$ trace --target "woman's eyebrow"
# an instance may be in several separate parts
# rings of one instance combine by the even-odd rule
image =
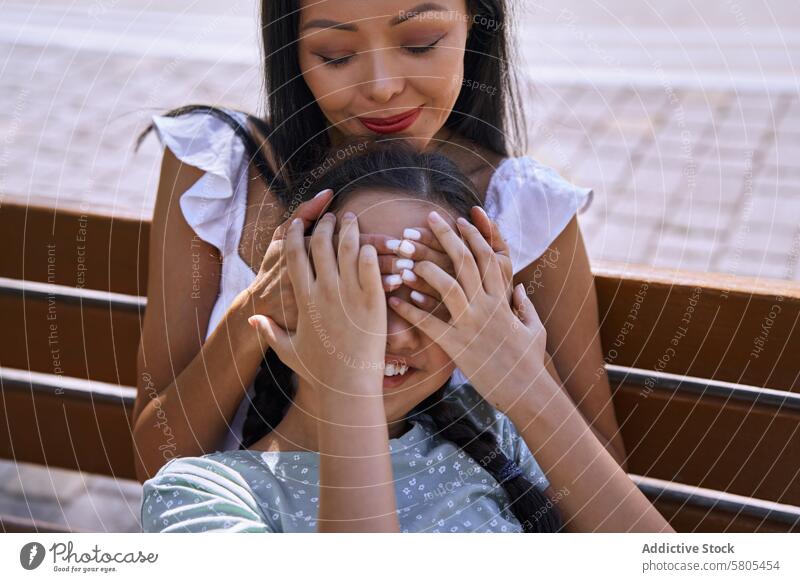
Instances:
[[[412,18],[417,17],[425,13],[432,12],[450,12],[443,6],[433,2],[426,2],[404,11],[401,11],[399,15],[394,18],[390,21],[390,26],[395,26],[404,22]]]
[[[306,30],[312,28],[334,29],[354,32],[359,29],[353,24],[339,22],[327,19],[315,19],[305,24],[302,28],[302,30]]]
[[[394,26],[398,25],[410,19],[421,15],[428,12],[447,12],[446,8],[439,4],[431,2],[427,2],[418,5],[408,10],[402,11],[390,21],[389,25]],[[359,30],[356,24],[339,22],[328,19],[316,19],[310,21],[303,25],[302,31],[313,28],[332,29],[346,31],[355,32]]]

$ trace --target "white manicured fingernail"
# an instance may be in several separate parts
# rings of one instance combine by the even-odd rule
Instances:
[[[315,195],[315,198],[319,197],[331,191],[330,189],[324,189]]]
[[[392,274],[383,277],[384,283],[389,286],[398,286],[402,284],[402,277],[396,274]]]
[[[409,229],[404,229],[403,236],[404,238],[412,240],[421,240],[421,232],[415,229]]]
[[[415,249],[414,245],[410,242],[404,239],[400,244],[397,250],[400,254],[408,256],[412,255]]]
[[[402,273],[402,280],[406,282],[413,282],[417,281],[417,277],[416,274],[411,271],[407,269],[405,269]]]
[[[412,290],[410,294],[410,297],[414,302],[419,303],[424,303],[425,299],[425,297],[422,293]]]
[[[400,269],[413,269],[415,264],[413,260],[409,259],[397,259],[395,262],[396,267]]]
[[[401,244],[401,241],[396,239],[391,239],[386,242],[386,245],[389,250],[393,251],[397,251]]]

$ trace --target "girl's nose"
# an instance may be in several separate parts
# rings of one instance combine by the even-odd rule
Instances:
[[[387,328],[386,351],[398,355],[411,354],[418,348],[418,331],[406,321],[399,316],[392,310],[388,308],[387,319]]]
[[[390,48],[378,48],[370,53],[371,61],[371,79],[366,80],[365,85],[369,98],[376,103],[383,104],[387,103],[402,92],[405,85],[405,77],[399,69],[393,66],[394,56]]]

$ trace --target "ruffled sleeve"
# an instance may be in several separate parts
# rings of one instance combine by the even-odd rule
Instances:
[[[509,244],[514,272],[516,273],[541,257],[577,213],[588,207],[593,196],[592,189],[577,186],[566,180],[551,168],[540,163],[528,156],[506,159],[496,170],[488,188],[485,205],[487,214],[497,222],[503,236]]]
[[[238,233],[238,228],[231,228],[231,224],[238,216],[236,212],[235,195],[241,183],[245,157],[245,146],[229,125],[214,116],[199,112],[174,117],[153,116],[153,121],[159,140],[182,162],[202,170],[206,173],[191,187],[181,195],[179,203],[183,214],[187,222],[201,239],[219,249],[224,255],[230,253],[233,242],[229,238],[229,233]]]

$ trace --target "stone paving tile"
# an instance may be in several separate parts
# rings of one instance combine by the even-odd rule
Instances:
[[[88,494],[76,498],[64,512],[63,521],[68,527],[95,532],[136,532],[141,530],[139,518],[141,503],[141,495],[131,498],[99,494],[94,491],[89,491]],[[109,511],[109,507],[114,507],[115,511]]]
[[[7,66],[3,72],[3,92],[11,98],[12,107],[0,110],[0,129],[5,135],[0,166],[0,190],[8,199],[44,196],[43,203],[58,198],[61,206],[75,208],[83,201],[101,201],[100,208],[124,216],[149,217],[152,206],[141,209],[141,199],[149,194],[146,177],[157,165],[160,152],[151,144],[134,157],[131,150],[136,136],[151,115],[179,105],[194,102],[214,103],[257,111],[258,89],[258,72],[242,65],[227,65],[222,78],[209,76],[215,67],[203,62],[102,53],[95,51],[4,45],[0,42],[0,52],[8,52],[11,61],[23,66]],[[12,90],[6,93],[6,82]]]
[[[0,496],[0,515],[5,515],[29,521],[39,521],[63,525],[64,523],[64,508],[57,501],[51,500],[30,500],[27,502],[23,499],[5,495]]]
[[[643,263],[648,257],[648,250],[652,243],[654,233],[652,229],[629,225],[615,225],[614,229],[609,228],[584,233],[586,244],[600,253],[607,260],[635,263]]]
[[[87,485],[81,473],[54,468],[49,468],[26,464],[18,464],[15,471],[9,471],[0,483],[0,492],[6,495],[39,500],[50,500],[65,503],[86,491]]]
[[[7,460],[0,460],[0,515],[8,515],[29,520],[46,521],[66,528],[84,531],[134,532],[139,530],[139,508],[141,501],[141,485],[137,482],[100,476],[24,463],[17,464]]]
[[[627,198],[618,202],[612,209],[608,219],[609,225],[620,224],[637,224],[650,225],[654,228],[661,224],[666,213],[672,206],[671,202],[662,194],[652,194],[646,192],[631,192]]]

